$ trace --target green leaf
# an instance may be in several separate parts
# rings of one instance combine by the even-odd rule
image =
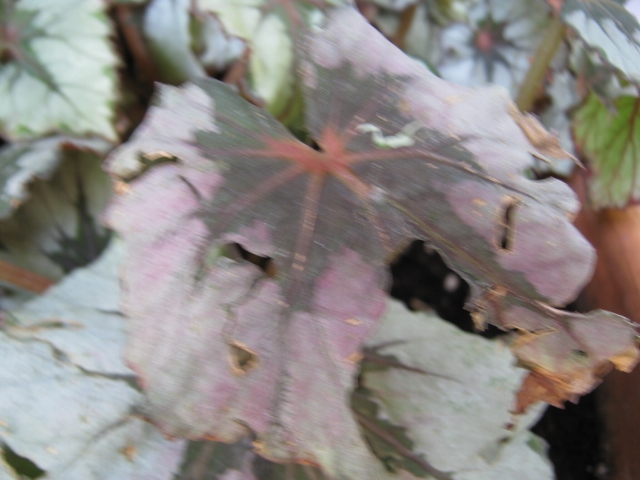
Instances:
[[[3,0],[0,4],[0,121],[0,135],[16,140],[32,138],[50,133],[96,134],[113,141],[118,138],[114,128],[114,106],[117,99],[116,70],[118,61],[111,43],[112,27],[105,13],[105,3],[99,0]]]
[[[48,138],[31,143],[8,145],[0,150],[0,219],[6,219],[21,204],[29,197],[28,188],[31,181],[37,179],[44,180],[50,178],[64,158],[74,151],[84,151],[95,152],[96,154],[105,153],[110,147],[109,143],[99,140],[77,139],[61,136]]]
[[[50,179],[34,181],[29,188],[29,199],[23,202],[11,217],[0,221],[0,258],[52,279],[57,279],[77,267],[85,265],[97,258],[107,244],[109,233],[100,222],[99,218],[112,194],[112,181],[101,169],[102,155],[91,150],[78,149],[83,147],[99,147],[102,142],[83,141],[74,145],[60,138],[36,142],[28,147],[10,147],[7,151],[21,153],[16,160],[21,169],[8,179],[7,186],[24,196],[18,187],[23,188],[31,167],[40,171],[50,171],[55,163],[60,163]],[[15,166],[8,169],[15,171]]]
[[[143,28],[149,49],[155,60],[157,66],[160,71],[162,81],[175,84],[188,80],[206,76],[206,72],[191,48],[191,37],[189,27],[190,19],[190,0],[152,0],[146,9],[143,22]]]
[[[19,308],[11,311],[9,323],[14,326],[10,332],[13,336],[18,336],[47,343],[59,352],[63,352],[66,361],[89,372],[111,375],[131,376],[132,372],[124,363],[122,356],[122,349],[125,342],[124,321],[119,313],[120,289],[117,280],[119,263],[121,256],[121,247],[114,241],[102,257],[88,267],[71,272],[61,283],[50,288],[44,295],[37,297]]]
[[[203,10],[213,12],[220,18],[228,33],[247,41],[251,51],[249,62],[249,81],[258,96],[266,102],[266,108],[275,115],[284,114],[294,94],[294,42],[305,27],[318,21],[321,10],[313,5],[329,4],[329,2],[308,0],[295,1],[287,0],[249,0],[238,2],[223,0],[198,0],[199,7]]]
[[[640,82],[640,25],[637,20],[624,6],[624,0],[565,0],[561,11],[561,15],[565,23],[573,28],[588,47],[594,50],[602,60],[619,70],[628,80],[637,84]]]
[[[142,401],[142,395],[131,385],[133,374],[122,362],[121,353],[124,343],[124,320],[117,310],[118,290],[116,273],[121,256],[118,248],[112,248],[98,262],[70,277],[18,311],[10,312],[8,324],[0,333],[0,351],[3,361],[0,377],[3,390],[0,400],[0,447],[8,446],[16,454],[33,462],[47,474],[41,480],[133,480],[143,478],[171,480],[181,460],[184,443],[166,440],[158,430],[132,414]]]
[[[508,89],[514,98],[529,69],[532,57],[536,54],[538,47],[549,25],[549,7],[544,0],[530,0],[528,1],[493,1],[475,2],[469,9],[469,21],[465,23],[454,23],[441,31],[440,57],[436,61],[435,65],[442,78],[461,85],[472,86],[491,84],[498,84]]]
[[[611,110],[599,100],[595,94],[591,94],[585,104],[574,114],[573,123],[574,135],[577,143],[587,158],[589,167],[588,190],[591,203],[597,208],[617,207],[621,208],[640,200],[640,98],[633,96],[622,96],[612,101],[615,111]]]
[[[553,479],[551,464],[525,444],[531,436],[526,429],[536,421],[540,408],[525,417],[514,417],[510,412],[526,370],[514,366],[514,359],[508,347],[498,340],[491,341],[462,331],[432,314],[415,314],[397,302],[392,302],[380,330],[366,344],[382,354],[392,355],[403,365],[410,368],[365,369],[361,380],[376,408],[359,414],[368,420],[361,424],[369,439],[376,433],[367,427],[374,421],[415,456],[410,458],[400,450],[387,449],[387,459],[394,459],[396,468],[415,469],[419,466],[412,458],[422,458],[440,471],[452,472],[452,478],[470,480],[512,478],[527,480]],[[515,430],[507,430],[505,426],[516,422]],[[378,443],[388,437],[377,436]]]
[[[21,480],[17,475],[15,471],[5,460],[1,454],[0,457],[0,480]]]

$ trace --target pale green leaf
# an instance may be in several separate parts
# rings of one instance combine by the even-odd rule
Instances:
[[[29,302],[22,307],[11,312],[12,334],[40,340],[49,343],[57,350],[65,353],[67,361],[87,371],[113,375],[133,375],[132,371],[125,365],[121,355],[122,348],[125,343],[124,321],[119,312],[119,284],[117,280],[120,249],[113,241],[111,246],[100,259],[84,269],[76,270],[66,277],[63,282],[50,288],[45,294]]]
[[[60,285],[9,318],[8,325],[0,334],[0,354],[3,360],[0,378],[3,390],[0,400],[0,446],[7,446],[18,455],[33,462],[46,473],[42,480],[131,480],[138,479],[171,480],[182,457],[183,442],[168,441],[151,425],[131,415],[142,402],[142,395],[130,385],[132,377],[121,361],[124,319],[114,310],[118,280],[115,274],[120,258],[118,249],[110,249],[108,254],[92,267],[64,280]],[[119,339],[114,346],[109,345],[110,337]],[[104,289],[106,300],[95,292]],[[35,314],[40,315],[39,323],[35,323]],[[65,330],[66,336],[55,333]],[[95,324],[101,321],[105,323],[99,327]]]
[[[293,88],[293,45],[287,19],[278,11],[272,11],[262,12],[266,2],[262,0],[249,0],[241,2],[230,2],[226,0],[199,0],[199,8],[216,13],[230,34],[247,41],[252,51],[249,63],[250,82],[257,95],[265,101],[268,109],[277,114],[284,108]]]
[[[514,98],[529,69],[531,61],[549,25],[549,6],[542,0],[507,2],[499,0],[489,0],[475,3],[469,8],[467,23],[454,23],[443,30],[441,35],[440,56],[436,63],[436,67],[442,78],[461,85],[470,86],[497,84],[508,89]]]
[[[227,69],[242,56],[246,49],[246,43],[237,37],[227,34],[219,20],[211,13],[205,12],[192,18],[192,27],[193,47],[198,53],[198,57],[206,69],[209,71],[219,72]]]
[[[190,17],[190,0],[152,0],[146,9],[143,22],[143,29],[150,51],[156,62],[156,66],[160,70],[162,80],[169,83],[177,84],[190,79],[206,76],[206,72],[191,49],[191,37],[189,29]]]
[[[98,256],[106,244],[109,234],[100,221],[100,216],[112,193],[112,182],[101,168],[102,157],[90,151],[74,150],[65,150],[58,168],[50,179],[33,181],[29,189],[29,199],[22,204],[11,217],[0,221],[0,258],[29,270],[56,280],[74,268],[89,263]]]
[[[0,480],[19,480],[19,478],[13,470],[4,460],[0,455]]]
[[[588,179],[588,188],[590,201],[596,208],[621,207],[640,201],[640,98],[633,96],[621,96],[613,101],[614,112],[601,102],[595,94],[591,94],[587,101],[575,114],[573,120],[574,135],[577,143],[587,158],[590,172]]]
[[[70,151],[81,150],[99,153],[105,153],[109,148],[109,144],[101,140],[78,139],[62,136],[56,136],[31,143],[8,145],[0,150],[0,184],[2,185],[0,193],[0,219],[6,218],[21,204],[28,198],[28,186],[33,180],[38,179],[44,180],[50,178],[61,162]]]
[[[260,98],[265,101],[267,110],[276,115],[283,114],[291,102],[295,102],[294,73],[294,58],[293,47],[294,41],[304,28],[318,23],[322,17],[322,10],[336,5],[347,3],[346,0],[319,1],[315,0],[302,0],[294,2],[286,0],[248,0],[240,2],[234,2],[226,0],[196,0],[200,9],[215,13],[221,21],[228,33],[246,41],[251,50],[248,75],[251,87]]]
[[[601,59],[621,72],[631,81],[635,83],[640,82],[640,25],[634,15],[629,12],[624,6],[624,0],[565,0],[561,12],[562,17],[565,23],[573,28],[585,43],[589,47],[595,51]]]
[[[33,138],[47,133],[96,134],[111,140],[118,139],[113,124],[115,103],[117,99],[116,70],[118,61],[111,43],[112,26],[105,12],[106,4],[99,0],[4,0],[0,5],[0,55],[8,60],[0,65],[0,135],[16,140]]]
[[[382,327],[368,344],[377,354],[391,357],[406,368],[393,367],[365,370],[362,382],[378,405],[383,416],[390,424],[404,428],[406,437],[413,442],[412,450],[440,471],[453,472],[455,479],[476,480],[503,478],[517,478],[521,480],[553,479],[550,463],[527,446],[525,439],[530,435],[527,430],[541,410],[536,409],[527,417],[512,417],[511,410],[526,370],[515,367],[515,359],[507,346],[499,341],[492,341],[461,331],[432,314],[414,314],[398,303],[392,302]],[[507,430],[505,425],[517,423],[515,431]]]

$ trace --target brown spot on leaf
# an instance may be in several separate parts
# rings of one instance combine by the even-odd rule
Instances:
[[[349,318],[345,320],[346,323],[353,326],[357,326],[361,324],[362,322],[359,320],[355,318]]]
[[[244,344],[243,343],[235,341],[229,344],[230,350],[230,359],[233,373],[237,375],[245,375],[255,368],[259,362],[258,355]]]
[[[362,353],[358,351],[359,352],[354,352],[347,357],[346,360],[348,363],[353,364],[359,363],[362,359],[363,358],[363,354]]]
[[[116,181],[113,186],[114,192],[118,195],[123,195],[127,194],[130,190],[130,188],[131,188],[129,184],[123,181]]]
[[[126,457],[128,461],[133,462],[134,462],[137,455],[137,447],[131,444],[129,444],[127,445],[121,449],[121,453]]]

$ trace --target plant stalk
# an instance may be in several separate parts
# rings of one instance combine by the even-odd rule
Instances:
[[[551,62],[559,47],[564,37],[564,25],[559,15],[555,14],[553,19],[548,29],[544,38],[540,44],[516,98],[516,104],[522,112],[530,111],[533,107],[538,89],[542,82]]]
[[[30,292],[39,294],[42,293],[55,283],[53,280],[17,266],[3,260],[0,260],[0,281]]]
[[[405,9],[402,13],[400,17],[400,24],[393,38],[392,37],[392,42],[400,49],[404,50],[405,46],[406,37],[410,29],[414,19],[418,4],[418,1]]]

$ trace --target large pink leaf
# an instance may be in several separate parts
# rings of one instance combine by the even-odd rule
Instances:
[[[593,375],[611,362],[628,370],[637,358],[632,331],[619,316],[594,314],[588,325],[604,320],[588,340],[573,333],[585,320],[551,308],[571,301],[591,274],[594,251],[568,221],[579,206],[569,188],[558,180],[532,181],[524,175],[545,136],[521,118],[502,89],[471,90],[443,82],[395,48],[351,9],[336,9],[323,29],[309,34],[300,48],[300,77],[305,89],[307,129],[319,148],[304,145],[267,113],[249,104],[220,82],[208,79],[182,88],[164,87],[142,128],[108,162],[109,171],[126,180],[136,176],[150,161],[173,158],[120,189],[127,192],[112,206],[109,221],[123,236],[130,256],[125,271],[125,312],[132,318],[129,358],[148,392],[150,417],[169,434],[234,441],[251,430],[260,454],[274,460],[310,462],[322,466],[329,475],[345,478],[376,478],[377,474],[346,405],[360,346],[382,314],[387,261],[412,238],[426,239],[472,286],[471,306],[478,320],[527,331],[525,343],[515,343],[516,355],[524,345],[527,366],[564,388],[565,398],[587,391],[598,379]],[[220,256],[221,246],[234,241],[255,254],[274,258],[277,274],[270,279],[253,267]],[[570,359],[548,347],[550,338],[580,353]],[[578,376],[581,381],[566,383],[567,376]]]

